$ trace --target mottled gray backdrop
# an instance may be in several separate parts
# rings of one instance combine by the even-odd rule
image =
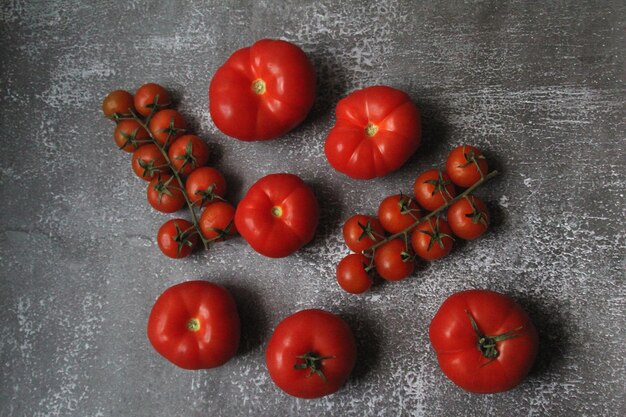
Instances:
[[[626,174],[624,57],[626,8],[623,1],[484,2],[426,1],[320,1],[304,5],[299,1],[91,1],[45,1],[3,0],[0,7],[0,139],[0,271],[0,416],[448,416],[457,415],[488,416],[625,415],[625,202]],[[274,261],[257,255],[240,238],[177,262],[163,257],[154,241],[159,226],[168,218],[147,206],[144,184],[131,173],[128,154],[116,150],[111,136],[114,125],[101,116],[100,103],[107,92],[121,87],[132,91],[145,82],[159,82],[173,91],[179,109],[212,148],[212,163],[226,174],[234,203],[257,178],[274,171],[296,172],[312,185],[322,205],[321,224],[314,242],[291,257]],[[374,213],[380,200],[393,192],[409,192],[418,172],[442,164],[449,150],[463,142],[480,146],[503,175],[479,192],[493,211],[494,225],[483,239],[458,246],[447,259],[420,266],[413,277],[399,283],[378,284],[364,297],[346,294],[335,284],[334,266],[347,252],[340,239],[340,224],[355,212]],[[531,314],[542,338],[539,359],[529,378],[515,390],[497,395],[473,395],[459,390],[441,374],[427,337],[427,325],[441,302],[452,293],[466,288],[487,288],[513,295]],[[212,74],[231,52],[264,37],[283,38],[301,45],[317,67],[319,92],[313,111],[303,125],[281,139],[264,143],[244,143],[225,137],[215,127],[207,112],[207,88]],[[398,173],[365,182],[348,179],[330,168],[322,153],[325,136],[333,123],[335,103],[352,90],[382,83],[406,90],[424,111],[424,146]],[[153,351],[146,338],[146,320],[153,301],[166,287],[189,279],[206,279],[226,285],[236,297],[243,321],[242,347],[236,357],[220,369],[192,372],[176,369]],[[322,307],[345,317],[358,338],[359,362],[348,384],[338,394],[307,402],[283,395],[270,380],[264,366],[264,347],[274,326],[286,315],[307,307]]]

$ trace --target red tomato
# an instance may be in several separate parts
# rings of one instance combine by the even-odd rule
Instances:
[[[185,185],[187,194],[191,201],[198,206],[206,206],[217,200],[223,200],[227,190],[225,178],[217,169],[210,167],[200,167],[191,172],[187,178]]]
[[[446,171],[453,182],[457,185],[465,188],[469,187],[478,181],[488,173],[488,165],[486,159],[478,149],[472,146],[466,145],[462,145],[451,151],[446,162]]]
[[[349,327],[340,317],[322,310],[312,309],[300,311],[282,320],[274,331],[269,341],[266,352],[266,364],[270,375],[275,384],[289,395],[302,398],[318,398],[336,392],[347,380],[355,364],[356,358],[356,343]]]
[[[148,126],[155,140],[162,146],[166,148],[175,141],[175,139],[183,135],[186,127],[186,121],[180,113],[172,109],[166,109],[159,111],[152,116]]]
[[[421,130],[420,113],[407,94],[394,88],[383,86],[375,86],[356,91],[340,101],[336,108],[336,123],[326,139],[324,151],[331,166],[337,170],[353,178],[366,179],[383,176],[401,167],[418,148],[421,140]]]
[[[336,273],[336,277],[339,285],[346,291],[353,294],[359,294],[365,292],[371,287],[373,280],[369,273],[367,271],[371,260],[362,254],[349,254],[341,260],[337,266]]]
[[[178,170],[181,175],[188,175],[193,170],[207,164],[209,157],[209,147],[201,138],[195,135],[183,135],[177,139],[172,143],[168,153],[169,158],[174,169]]]
[[[234,299],[227,290],[220,286],[206,281],[188,281],[169,288],[160,295],[152,308],[148,320],[148,338],[156,351],[175,365],[185,369],[202,369],[218,367],[232,358],[238,349],[240,336],[240,321]]]
[[[114,139],[117,146],[122,150],[129,152],[133,152],[141,146],[150,142],[150,138],[149,134],[137,121],[130,119],[120,120],[114,131]]]
[[[415,223],[420,218],[421,214],[419,207],[414,200],[401,194],[386,197],[381,203],[378,210],[378,217],[383,228],[387,231],[392,234],[398,233],[408,228]]]
[[[251,187],[238,205],[235,216],[235,224],[238,231],[245,240],[260,254],[274,258],[284,257],[294,252],[312,240],[319,220],[319,209],[317,201],[312,191],[298,176],[291,174],[271,174],[260,179]]]
[[[454,185],[450,180],[449,176],[444,172],[434,169],[423,172],[416,178],[413,189],[416,199],[420,206],[429,211],[434,211],[456,196],[456,190]]]
[[[168,173],[169,169],[165,158],[156,145],[152,144],[148,144],[137,149],[132,156],[131,165],[133,170],[138,177],[146,181],[151,181],[156,176],[160,174]]]
[[[122,116],[130,116],[134,107],[132,94],[124,90],[115,90],[108,94],[103,101],[102,108],[104,115],[111,118],[116,119]]]
[[[178,182],[175,178],[168,175],[161,175],[151,180],[147,189],[147,198],[150,205],[156,210],[165,213],[172,213],[182,209],[186,202],[185,198]]]
[[[483,201],[473,196],[469,196],[456,202],[449,207],[447,214],[448,221],[452,231],[455,235],[463,239],[470,240],[474,239],[480,236],[487,230],[489,222],[489,213],[487,208]]]
[[[151,112],[156,105],[156,110],[166,107],[170,104],[170,96],[166,89],[159,85],[154,83],[147,83],[140,87],[136,92],[134,98],[134,105],[138,113],[147,117]]]
[[[528,373],[532,366],[538,350],[538,338],[536,330],[525,311],[508,296],[495,292],[484,290],[470,290],[456,293],[447,299],[441,306],[431,322],[429,330],[430,341],[437,355],[440,366],[446,376],[463,389],[477,393],[494,393],[508,390],[519,384]]]
[[[218,201],[207,206],[202,213],[199,222],[200,229],[203,235],[207,239],[213,239],[215,240],[224,239],[230,236],[235,236],[237,231],[233,222],[234,221],[235,209],[231,204],[224,202]]]
[[[394,239],[376,248],[374,256],[374,264],[377,272],[384,280],[395,281],[401,280],[407,277],[413,272],[415,264],[406,246],[405,242],[401,239]]]
[[[303,51],[287,41],[263,39],[250,46],[236,51],[230,57],[217,71],[211,81],[209,89],[210,114],[216,126],[226,135],[246,141],[274,139],[290,131],[304,120],[314,102],[316,81],[315,70]]]
[[[371,216],[357,214],[349,218],[345,223],[343,227],[343,236],[348,248],[354,252],[361,252],[367,249],[374,244],[384,239],[385,235],[384,229],[376,218]]]
[[[412,231],[411,241],[413,249],[417,255],[426,260],[433,260],[438,259],[448,254],[452,248],[454,240],[452,236],[452,232],[448,224],[445,220],[438,218],[429,218],[428,220],[421,223]]]
[[[198,237],[197,232],[193,224],[186,220],[182,219],[172,219],[163,224],[158,231],[157,240],[158,246],[165,255],[171,258],[183,258],[188,256],[196,246],[198,242]]]

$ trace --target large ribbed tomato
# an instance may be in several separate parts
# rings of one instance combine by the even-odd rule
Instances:
[[[407,94],[394,88],[383,86],[375,86],[356,91],[340,101],[336,108],[336,123],[328,135],[324,150],[331,167],[353,178],[366,179],[383,176],[401,167],[418,148],[421,140],[421,128],[420,113]]]
[[[215,125],[226,135],[245,141],[273,139],[286,133],[302,122],[311,108],[315,99],[316,77],[314,68],[303,51],[294,44],[280,40],[263,39],[250,46],[237,50],[229,58],[217,71],[211,81],[209,89],[209,110]]]

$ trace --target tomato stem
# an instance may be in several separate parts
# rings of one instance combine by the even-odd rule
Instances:
[[[320,356],[316,353],[312,352],[309,352],[304,355],[295,356],[298,359],[304,359],[304,363],[297,361],[294,365],[294,369],[309,369],[309,374],[306,376],[309,377],[316,374],[322,379],[324,383],[327,383],[327,380],[321,369],[322,364],[321,361],[328,359],[334,359],[336,356]]]
[[[518,332],[523,329],[523,326],[518,327],[501,334],[492,336],[487,336],[481,332],[475,320],[468,310],[465,311],[469,318],[472,327],[477,337],[477,347],[483,356],[489,360],[481,365],[481,367],[485,366],[492,362],[499,356],[499,352],[497,349],[497,343],[504,340],[514,338],[520,335]]]

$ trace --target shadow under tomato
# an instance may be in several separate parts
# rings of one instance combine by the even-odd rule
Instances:
[[[229,283],[224,286],[232,295],[236,302],[241,324],[241,333],[240,344],[237,355],[242,355],[255,350],[264,344],[268,336],[269,331],[268,322],[263,306],[262,299],[257,291]]]
[[[324,180],[317,179],[312,181],[306,181],[313,191],[318,201],[320,210],[318,227],[312,242],[312,244],[319,241],[323,241],[334,235],[340,235],[342,226],[341,217],[342,208],[341,201],[342,193],[336,186]],[[346,253],[348,253],[348,249],[346,246]]]
[[[379,339],[375,330],[377,326],[375,320],[369,317],[367,310],[357,311],[353,311],[339,315],[346,321],[350,327],[356,340],[357,354],[356,364],[349,379],[356,381],[365,378],[368,373],[377,366],[380,356],[380,346]]]
[[[422,136],[420,148],[415,153],[408,161],[406,165],[413,166],[419,166],[419,173],[428,169],[445,166],[445,158],[447,154],[442,158],[437,157],[446,149],[446,145],[449,140],[449,133],[450,127],[446,120],[447,109],[442,104],[430,99],[419,98],[415,99],[416,94],[410,94],[414,102],[419,108],[421,113],[422,129]]]

